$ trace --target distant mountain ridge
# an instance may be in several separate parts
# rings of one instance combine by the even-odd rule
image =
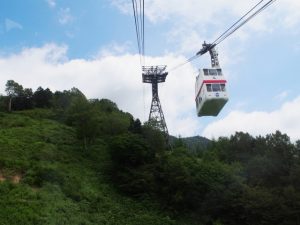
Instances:
[[[208,146],[210,143],[212,141],[204,137],[199,136],[187,137],[178,137],[170,136],[171,142],[171,144],[175,144],[177,140],[178,141],[182,141],[185,146],[192,152],[196,152],[205,150]]]

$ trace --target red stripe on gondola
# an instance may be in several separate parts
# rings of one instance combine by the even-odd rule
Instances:
[[[205,84],[210,83],[225,83],[228,81],[224,80],[204,80],[202,84],[202,86],[205,82]]]
[[[196,96],[195,100],[197,100],[197,98],[199,95],[202,89],[204,84],[221,83],[220,84],[228,83],[227,82],[226,80],[204,80],[202,83],[202,84],[197,95]]]

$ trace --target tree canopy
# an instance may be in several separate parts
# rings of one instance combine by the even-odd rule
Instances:
[[[35,143],[28,134],[30,130],[18,137],[33,145],[27,151],[35,150],[28,162],[24,162],[19,170],[28,176],[24,183],[33,187],[41,187],[51,182],[60,187],[72,201],[91,204],[95,201],[93,197],[85,198],[81,192],[84,185],[78,180],[63,175],[55,170],[55,166],[45,168],[35,161],[42,162],[49,158],[55,163],[58,156],[64,163],[69,164],[70,160],[64,155],[70,152],[75,155],[80,153],[80,157],[72,160],[79,164],[89,159],[89,169],[95,170],[95,183],[105,180],[110,187],[114,187],[122,195],[138,201],[149,201],[180,224],[249,225],[300,225],[300,141],[292,142],[288,136],[278,131],[268,135],[255,137],[247,133],[238,132],[230,136],[211,141],[199,138],[189,141],[200,140],[206,141],[204,145],[186,144],[182,138],[174,139],[172,150],[166,146],[163,134],[148,123],[142,124],[140,120],[119,109],[117,105],[108,99],[89,99],[77,88],[53,92],[48,88],[39,87],[35,92],[11,80],[6,83],[6,96],[0,96],[0,106],[3,106],[2,111],[11,111],[6,107],[11,105],[11,110],[27,115],[26,120],[32,117],[40,121],[33,123],[39,138]],[[0,131],[4,137],[11,132],[17,132],[21,129],[5,130],[6,126],[21,128],[27,122],[15,120],[7,122],[2,118],[5,113],[0,113]],[[64,127],[64,131],[52,138],[45,135],[55,133],[58,128],[49,127],[45,129],[37,125],[43,122],[43,118],[47,119],[44,123],[54,120]],[[68,143],[67,132],[74,132],[74,147],[63,149]],[[0,160],[0,176],[3,166],[11,166],[19,162],[12,163],[3,156]],[[57,147],[60,142],[57,154],[47,153],[44,157],[45,145],[50,149]],[[7,148],[5,152],[11,152],[23,145],[16,142]],[[0,147],[7,142],[7,140],[0,140]],[[64,182],[73,179],[72,186]],[[4,192],[0,182],[0,192]],[[189,146],[201,146],[197,148]]]

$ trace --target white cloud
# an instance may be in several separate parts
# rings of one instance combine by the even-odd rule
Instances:
[[[118,8],[122,13],[126,14],[130,14],[132,13],[133,15],[132,10],[132,5],[131,1],[123,0],[111,0],[112,5]]]
[[[191,54],[191,49],[195,51],[193,46],[198,45],[197,49],[202,46],[198,44],[205,40],[212,41],[243,15],[259,1],[252,0],[243,1],[229,0],[216,0],[212,1],[206,0],[175,0],[145,0],[145,13],[148,20],[153,23],[171,22],[170,28],[166,30],[168,41],[175,45],[180,46],[175,49],[180,49],[179,53]],[[269,36],[271,32],[278,32],[284,29],[296,28],[300,23],[300,0],[286,0],[284,1],[277,1],[252,20],[235,34],[236,39],[230,43],[238,48],[244,48],[239,46],[239,41],[242,42],[254,36],[262,35]],[[113,5],[117,7],[121,12],[132,15],[132,6],[129,1],[121,0],[113,0]],[[266,0],[263,4],[267,2]]]
[[[98,54],[97,53],[96,58],[99,57],[115,55],[125,54],[130,48],[132,44],[129,42],[127,42],[123,44],[119,44],[114,42],[114,43],[108,45],[102,48]]]
[[[59,11],[59,22],[61,25],[65,25],[70,23],[74,21],[74,17],[72,16],[70,8],[61,8]]]
[[[298,25],[299,25],[300,21],[300,1],[296,0],[287,0],[283,1],[281,6],[282,6],[287,13],[287,15],[282,18],[283,20],[283,24],[287,27],[292,29]]]
[[[47,4],[48,2],[49,7],[54,8],[56,7],[56,1],[54,0],[46,0]]]
[[[117,56],[113,54],[103,54],[89,60],[81,59],[67,59],[67,46],[58,46],[54,44],[49,44],[39,48],[27,48],[16,54],[7,56],[0,56],[0,69],[1,73],[0,92],[4,93],[4,87],[7,80],[12,79],[26,87],[31,87],[35,90],[38,86],[49,87],[52,91],[59,90],[64,90],[76,87],[83,91],[88,98],[107,98],[117,103],[122,110],[127,111],[142,120],[147,120],[151,99],[151,85],[142,83],[141,73],[138,55],[124,54]],[[190,136],[199,134],[200,130],[203,130],[203,135],[209,138],[229,135],[239,131],[248,132],[253,135],[264,135],[279,130],[286,133],[294,140],[300,139],[300,97],[284,104],[278,109],[271,112],[244,112],[239,109],[231,112],[225,118],[212,123],[205,127],[203,123],[204,119],[196,117],[194,101],[194,68],[189,64],[184,67],[169,73],[166,83],[159,85],[159,95],[169,130],[172,135]],[[156,65],[163,64],[173,66],[185,61],[184,57],[176,57],[172,55],[167,55],[160,57],[146,57],[147,65]]]
[[[81,59],[73,59],[71,60],[66,57],[67,47],[49,44],[39,48],[29,48],[25,49],[19,53],[5,57],[0,57],[0,69],[1,73],[0,92],[4,93],[4,87],[7,80],[12,79],[26,87],[31,87],[35,90],[38,86],[49,87],[52,91],[69,89],[74,86],[80,89],[86,94],[88,98],[107,98],[117,103],[121,109],[129,112],[142,120],[147,120],[151,101],[151,85],[146,84],[142,84],[142,78],[138,55],[122,54],[118,56],[111,54],[105,54],[89,60]],[[167,78],[167,83],[159,85],[159,93],[162,106],[166,119],[170,133],[176,135],[180,134],[184,136],[193,134],[197,134],[200,125],[195,115],[194,100],[194,84],[193,69],[189,64],[183,68],[169,74]],[[176,65],[186,59],[182,57],[175,57],[171,55],[167,55],[162,57],[150,57],[146,58],[147,64],[152,65],[162,64],[171,65]],[[183,74],[190,74],[187,76],[183,78]]]
[[[5,21],[5,28],[7,32],[14,29],[22,30],[23,28],[23,26],[19,23],[10,19],[6,18]]]
[[[180,0],[171,0],[167,1],[163,0],[145,0],[145,13],[149,20],[153,22],[160,22],[175,18],[178,23],[181,19],[187,22],[192,26],[199,24],[205,24],[209,25],[216,24],[220,24],[224,25],[224,22],[230,22],[225,19],[229,16],[238,19],[254,6],[259,1],[250,0],[246,1],[226,0],[216,0],[212,1],[206,0],[187,0],[183,2]],[[265,22],[262,18],[268,19],[268,17],[271,17],[277,21],[280,21],[287,25],[293,26],[299,24],[300,12],[300,2],[297,0],[286,0],[284,1],[275,1],[273,5],[266,10],[258,17],[254,20],[258,20],[255,25],[263,27],[264,29],[271,26],[266,26]],[[132,4],[125,0],[112,0],[112,4],[118,8],[124,13],[131,13],[132,9]],[[261,5],[265,4],[268,1],[266,0]],[[277,18],[280,14],[281,18]]]
[[[252,112],[234,111],[228,114],[225,118],[210,124],[205,128],[202,134],[206,137],[211,138],[217,138],[221,136],[228,136],[235,133],[236,131],[240,131],[247,132],[254,136],[259,135],[264,135],[272,133],[278,130],[289,135],[293,141],[300,139],[300,122],[299,118],[300,112],[300,96],[289,102],[284,103],[280,108],[274,111],[270,112]]]
[[[290,91],[287,90],[283,91],[273,98],[276,100],[281,101],[285,100],[288,96]]]

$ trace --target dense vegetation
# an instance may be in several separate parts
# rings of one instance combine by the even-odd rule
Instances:
[[[106,99],[98,100],[89,100],[76,88],[66,91],[53,93],[48,89],[38,88],[37,92],[25,91],[22,86],[13,81],[9,81],[6,88],[7,96],[0,97],[0,141],[0,224],[154,224],[171,224],[260,225],[300,225],[300,141],[292,143],[288,136],[278,131],[265,137],[254,137],[245,133],[237,133],[230,137],[199,144],[179,138],[174,140],[172,149],[168,148],[161,133],[118,109],[116,104]]]

